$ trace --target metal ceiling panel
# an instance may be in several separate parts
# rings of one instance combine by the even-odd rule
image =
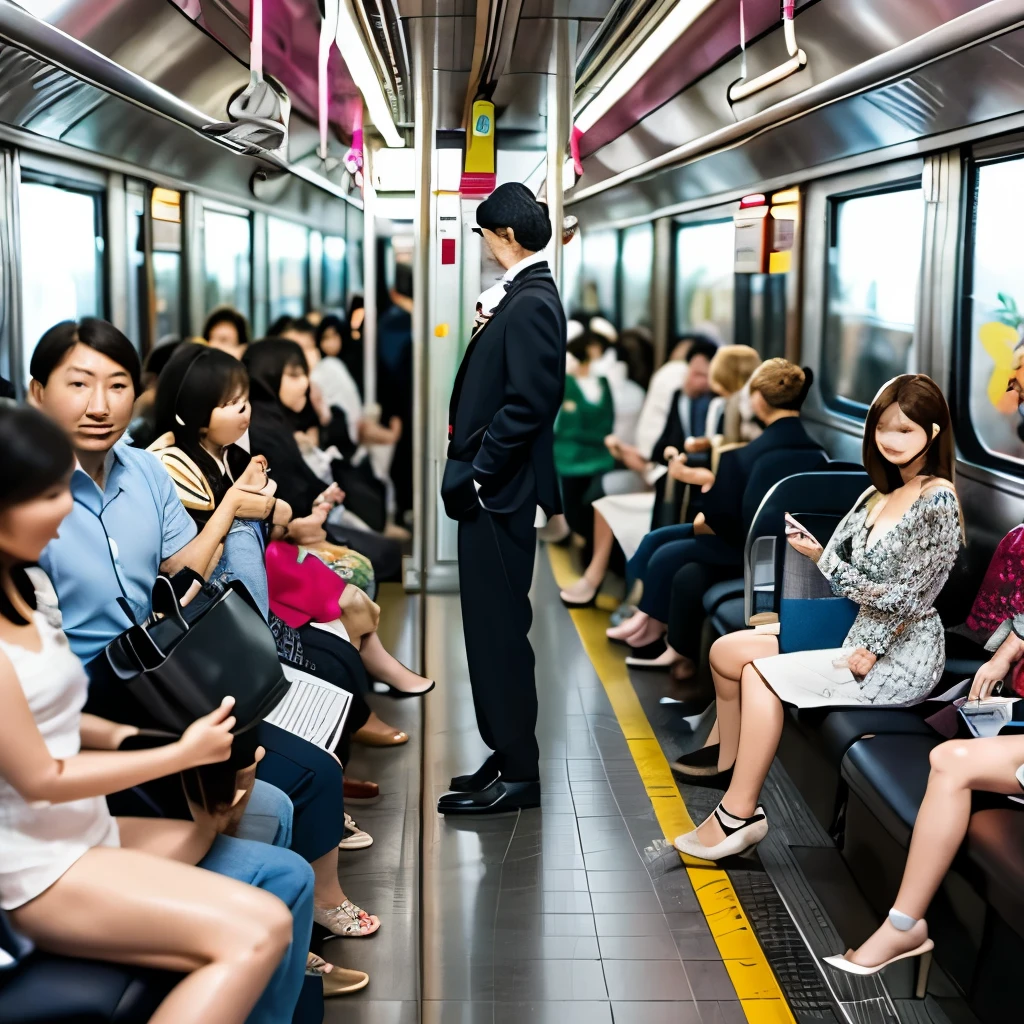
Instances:
[[[791,177],[793,183],[801,180],[810,168],[867,153],[876,153],[883,159],[886,148],[915,142],[920,152],[928,151],[928,137],[1019,113],[1024,107],[1024,29],[1020,29],[954,53],[888,85],[830,104],[764,132],[739,145],[601,193],[573,205],[572,210],[588,228],[625,219],[650,216],[667,207]]]

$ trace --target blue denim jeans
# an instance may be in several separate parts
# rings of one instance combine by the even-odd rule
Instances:
[[[234,833],[236,838],[265,843],[287,849],[292,846],[294,808],[290,799],[282,790],[257,778],[244,814]]]
[[[281,962],[247,1020],[247,1024],[287,1024],[291,1021],[303,985],[312,927],[314,877],[312,869],[300,856],[286,849],[265,844],[221,835],[217,837],[209,852],[198,866],[224,876],[233,878],[274,894],[288,906],[293,916],[293,939]]]
[[[269,594],[265,563],[264,542],[257,522],[235,519],[225,539],[222,556],[211,576],[212,580],[227,582],[237,578],[247,589],[266,619],[269,613]]]

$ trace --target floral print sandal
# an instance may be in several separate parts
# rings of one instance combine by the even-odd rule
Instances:
[[[314,907],[314,922],[325,928],[335,937],[367,937],[375,933],[380,927],[379,918],[368,914],[347,899],[340,906],[324,909]]]

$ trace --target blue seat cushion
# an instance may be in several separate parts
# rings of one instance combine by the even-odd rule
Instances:
[[[926,789],[930,768],[929,757],[931,750],[942,742],[942,738],[934,733],[930,735],[892,734],[857,740],[848,750],[842,762],[841,773],[853,792],[860,798],[888,833],[903,847],[908,847],[913,826]]]
[[[729,599],[742,598],[744,594],[744,582],[743,578],[720,581],[713,584],[705,591],[703,602],[705,611],[708,615],[712,615],[721,603]]]
[[[712,625],[718,633],[722,635],[741,630],[745,627],[744,597],[735,598],[731,598],[720,603],[711,616]]]
[[[37,952],[15,969],[0,976],[0,1020],[5,1024],[145,1024],[173,985],[177,982],[179,976],[163,972],[129,968],[97,961],[71,959]]]

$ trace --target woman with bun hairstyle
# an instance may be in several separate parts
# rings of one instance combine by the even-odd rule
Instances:
[[[740,574],[748,524],[744,520],[744,509],[756,509],[763,495],[746,494],[755,466],[768,453],[785,452],[824,452],[807,433],[799,415],[813,380],[813,373],[779,357],[762,363],[748,381],[753,415],[765,426],[762,434],[748,445],[722,454],[717,473],[693,482],[684,475],[693,470],[685,462],[673,457],[668,470],[679,479],[703,486],[701,510],[688,531],[680,526],[655,531],[642,543],[630,565],[635,578],[643,580],[644,590],[637,615],[609,635],[641,649],[667,636],[667,647],[650,658],[630,657],[626,663],[637,668],[671,669],[678,680],[694,676],[704,618],[703,594],[712,583]],[[777,477],[758,475],[764,493],[789,471],[780,461]]]
[[[732,772],[727,791],[715,812],[695,831],[679,836],[674,843],[682,852],[714,861],[756,845],[767,832],[767,819],[757,801],[783,732],[784,703],[800,707],[845,706],[909,706],[926,699],[940,679],[945,657],[943,626],[933,604],[953,568],[963,537],[961,515],[954,484],[955,449],[948,406],[938,386],[928,376],[906,374],[892,380],[877,394],[866,419],[862,460],[872,482],[823,548],[807,531],[789,533],[789,545],[816,564],[836,596],[851,599],[861,607],[841,650],[779,655],[777,637],[745,630],[719,639],[710,650],[717,700],[717,741],[672,766],[682,774],[711,776]],[[808,654],[821,656],[822,668],[809,667]]]

